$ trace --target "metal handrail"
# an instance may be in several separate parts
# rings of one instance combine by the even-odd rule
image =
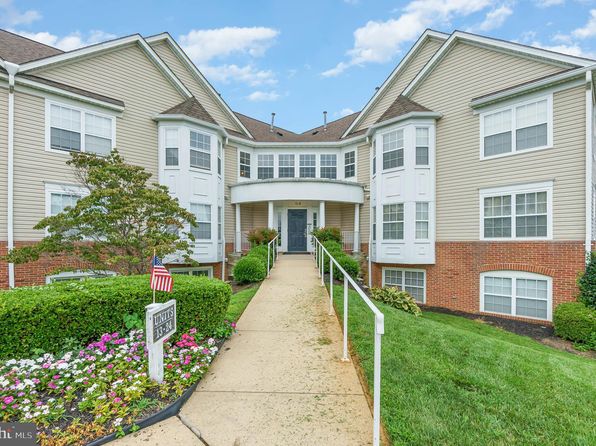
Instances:
[[[375,316],[374,364],[373,395],[373,446],[380,446],[380,397],[381,375],[381,342],[384,331],[384,315],[374,304],[352,277],[348,274],[317,238],[313,236],[315,243],[315,259],[321,280],[321,285],[324,286],[324,269],[325,253],[329,258],[329,265],[330,283],[329,292],[330,300],[329,315],[333,314],[333,269],[335,265],[343,275],[344,279],[344,285],[343,289],[344,293],[343,301],[344,305],[343,328],[343,361],[349,361],[347,340],[348,338],[348,284],[351,284],[354,289],[364,301]]]
[[[280,235],[276,235],[267,245],[267,277],[271,276],[270,275],[270,271],[278,257],[278,244],[276,243],[274,244],[273,249],[273,259],[271,259],[271,245],[278,240],[279,236]]]

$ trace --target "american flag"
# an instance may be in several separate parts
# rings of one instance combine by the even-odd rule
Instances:
[[[151,289],[161,291],[171,292],[173,285],[173,278],[157,256],[153,256],[152,262],[151,279]]]

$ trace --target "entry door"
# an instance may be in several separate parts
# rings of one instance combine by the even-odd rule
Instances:
[[[307,252],[307,236],[306,232],[307,224],[307,209],[288,209],[288,252]]]

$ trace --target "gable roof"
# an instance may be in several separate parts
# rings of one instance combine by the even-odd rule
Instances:
[[[63,53],[63,51],[59,49],[40,43],[30,39],[8,31],[0,29],[0,58],[16,64],[20,64],[34,60],[51,56]]]
[[[217,92],[214,88],[175,40],[168,32],[162,33],[144,38],[147,42],[151,43],[159,41],[166,41],[174,51],[178,58],[188,67],[191,72],[198,80],[198,81],[206,86],[208,91],[218,104],[219,103],[232,120],[238,124],[239,128],[245,132],[247,136],[252,137],[251,133],[248,128],[244,125],[242,121]]]
[[[413,93],[418,86],[430,73],[454,45],[461,41],[490,49],[507,53],[559,66],[563,69],[585,67],[594,64],[596,61],[586,58],[568,55],[552,51],[494,38],[482,36],[461,31],[455,31],[451,35],[444,43],[441,47],[422,69],[404,90],[402,94],[408,96]]]
[[[439,39],[445,41],[449,36],[449,34],[444,33],[429,29],[426,29],[417,40],[411,48],[405,55],[376,92],[369,100],[358,116],[348,127],[342,136],[345,137],[354,129],[372,107],[385,93],[394,80],[405,68],[425,42],[432,38]]]
[[[400,94],[396,99],[380,118],[375,122],[378,123],[392,119],[409,113],[416,112],[430,112],[431,110],[406,97]]]
[[[182,115],[190,117],[213,124],[217,125],[217,123],[212,117],[199,102],[195,97],[192,97],[161,113],[161,115]]]
[[[313,141],[339,141],[346,130],[354,121],[359,116],[361,112],[356,112],[351,114],[330,122],[327,125],[326,131],[323,125],[317,127],[302,133],[303,136]]]
[[[273,132],[271,130],[270,124],[260,120],[245,115],[238,112],[234,112],[237,117],[249,131],[255,141],[266,142],[288,142],[293,141],[300,136],[300,135],[288,130],[275,126]]]

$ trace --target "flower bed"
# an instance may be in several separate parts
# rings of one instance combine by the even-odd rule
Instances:
[[[38,441],[43,445],[61,445],[84,444],[91,440],[115,432],[123,434],[123,427],[136,421],[167,406],[203,376],[225,337],[229,336],[235,328],[235,324],[227,323],[218,333],[219,338],[205,338],[198,334],[196,329],[191,329],[176,339],[164,341],[164,381],[161,385],[150,380],[147,373],[148,362],[143,330],[135,330],[123,336],[118,333],[104,334],[100,339],[78,352],[69,352],[60,357],[46,354],[36,359],[9,360],[0,364],[0,421],[34,422],[38,429]]]

